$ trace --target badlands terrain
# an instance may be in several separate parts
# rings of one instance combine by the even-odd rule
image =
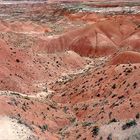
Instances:
[[[114,0],[110,1],[102,0],[76,2],[74,1],[62,1],[48,0],[47,2],[43,1],[1,1],[0,4],[0,140],[140,140],[140,0],[122,1]]]

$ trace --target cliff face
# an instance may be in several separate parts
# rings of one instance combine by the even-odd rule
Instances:
[[[38,140],[89,140],[93,139],[98,140],[111,140],[140,139],[140,106],[139,102],[140,84],[140,26],[139,3],[136,1],[131,3],[122,1],[123,3],[114,2],[109,4],[96,2],[72,3],[34,3],[12,3],[8,4],[4,3],[0,3],[0,96],[0,138],[8,140],[14,139],[17,140],[25,140],[29,139]],[[132,12],[122,10],[122,7],[126,7],[131,8]]]

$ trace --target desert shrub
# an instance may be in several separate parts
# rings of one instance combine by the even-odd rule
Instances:
[[[76,120],[76,118],[69,118],[71,123],[74,123]]]
[[[136,119],[139,119],[140,118],[140,114],[138,112],[136,115]]]
[[[118,121],[114,118],[110,120],[108,124],[115,122],[116,122]]]
[[[116,88],[116,84],[113,84],[112,87],[112,89],[115,89]]]
[[[107,138],[107,140],[112,140],[112,134],[110,133]]]
[[[128,129],[133,126],[137,125],[136,121],[134,120],[132,120],[128,122],[122,126],[122,130],[124,130]]]
[[[93,136],[97,136],[99,133],[99,127],[98,126],[94,126],[92,130],[92,132]]]
[[[83,122],[82,125],[84,127],[89,126],[93,123],[89,122]]]
[[[25,96],[24,99],[29,100],[31,99],[27,96]]]
[[[39,126],[41,129],[43,133],[45,131],[48,130],[48,125],[46,124],[42,126]]]
[[[69,108],[67,108],[65,105],[63,109],[66,114],[68,109]]]

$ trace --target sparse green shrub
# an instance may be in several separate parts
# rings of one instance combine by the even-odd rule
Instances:
[[[140,114],[138,112],[136,115],[136,119],[139,119],[140,118]]]
[[[89,126],[93,123],[89,122],[83,122],[82,125],[84,127]]]
[[[122,126],[122,130],[124,130],[128,129],[133,126],[136,126],[137,124],[135,120],[132,120],[128,122]]]
[[[110,120],[108,124],[115,122],[116,122],[118,121],[114,118],[111,120]]]
[[[76,120],[76,118],[69,118],[71,123],[74,123]]]
[[[39,126],[41,129],[43,133],[45,131],[48,130],[48,125],[46,124],[42,126]]]
[[[63,109],[66,114],[68,109],[69,108],[67,108],[65,105]]]
[[[31,99],[27,96],[25,96],[24,99],[29,100]]]
[[[113,84],[112,87],[112,89],[115,89],[116,88],[116,84]]]
[[[112,134],[110,133],[107,138],[107,140],[112,140]]]
[[[98,126],[94,126],[92,130],[92,132],[93,136],[97,136],[99,133],[99,127]]]

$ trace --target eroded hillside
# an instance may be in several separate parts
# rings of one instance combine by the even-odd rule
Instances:
[[[139,1],[131,2],[124,1],[120,3],[118,2],[114,3],[102,2],[74,2],[70,3],[65,2],[61,3],[49,1],[49,3],[43,2],[1,2],[0,5],[0,125],[0,140],[3,139],[9,140],[13,139],[18,140],[91,140],[140,140],[140,134],[140,81],[140,16],[139,14],[140,10]]]

